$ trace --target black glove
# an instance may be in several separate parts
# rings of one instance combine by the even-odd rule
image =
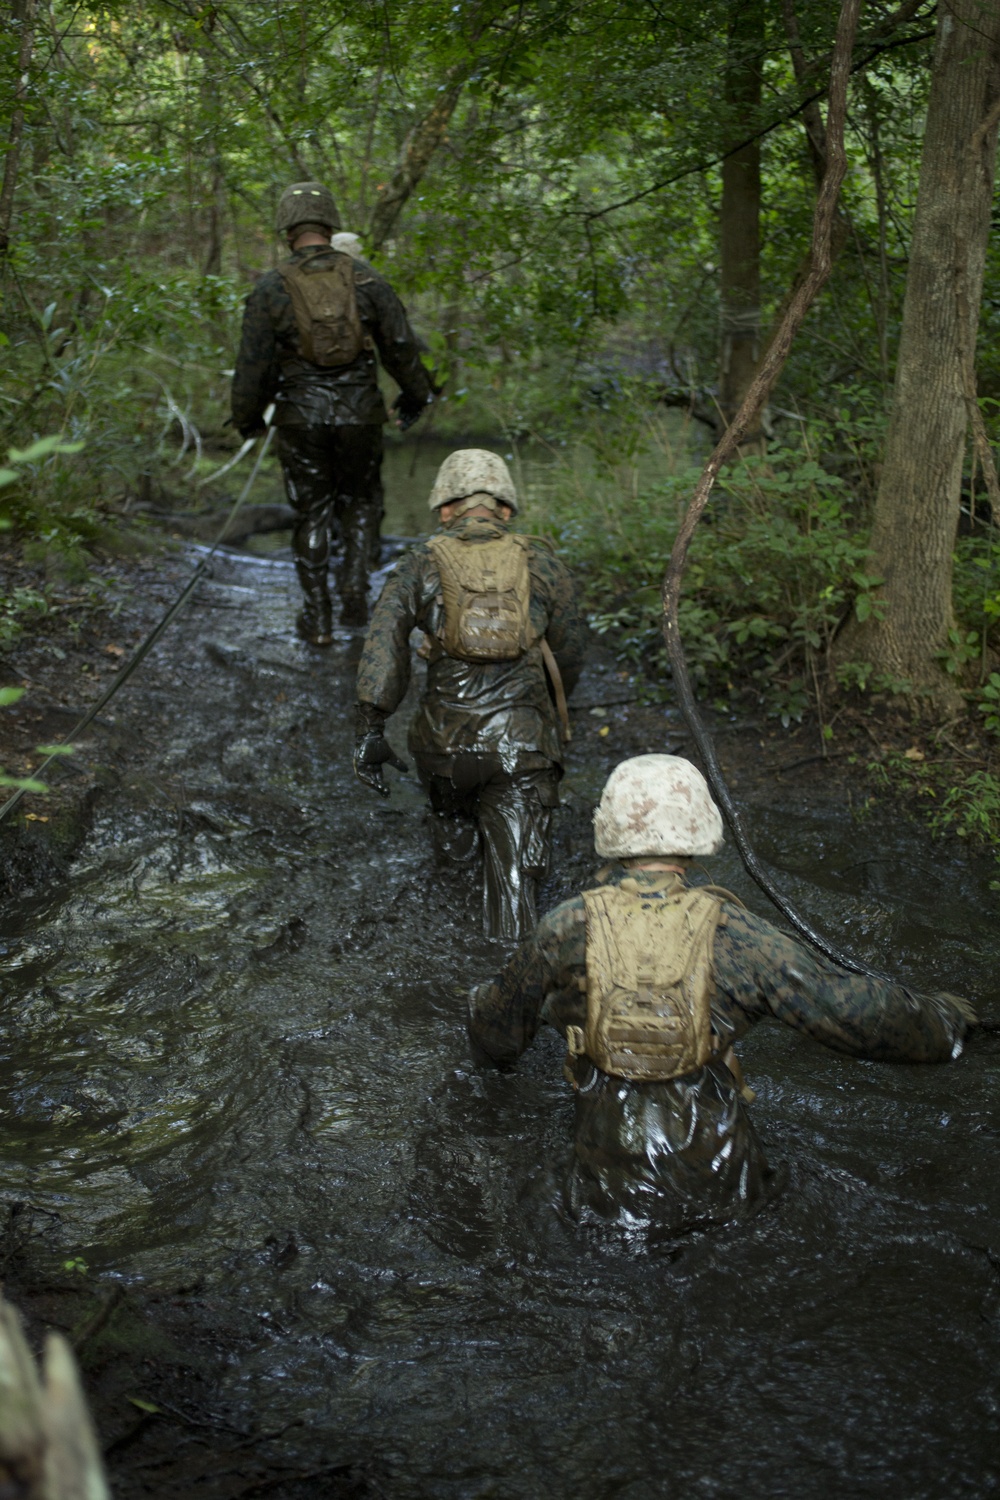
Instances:
[[[255,423],[238,428],[239,432],[244,441],[262,436],[266,433],[267,429],[266,425],[263,421],[259,420]]]
[[[401,391],[392,404],[391,410],[397,426],[400,431],[405,431],[414,424],[429,403],[425,399],[411,397]]]
[[[382,767],[388,763],[404,774],[409,768],[395,753],[379,729],[368,729],[358,735],[353,758],[354,771],[360,781],[385,798],[390,794],[390,788],[385,780]]]

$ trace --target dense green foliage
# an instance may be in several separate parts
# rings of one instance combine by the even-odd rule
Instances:
[[[719,160],[736,133],[763,136],[763,321],[774,315],[806,247],[814,190],[799,102],[822,88],[835,13],[817,0],[799,6],[798,26],[811,73],[801,86],[794,78],[781,6],[764,5],[760,60],[765,100],[756,116],[732,119],[719,98],[732,5],[719,0],[701,8],[643,3],[480,0],[444,8],[421,0],[365,5],[157,0],[93,5],[54,0],[39,7],[10,257],[2,278],[8,366],[2,421],[12,443],[55,430],[88,439],[80,486],[89,505],[134,490],[139,475],[157,472],[188,417],[206,435],[218,434],[246,280],[278,255],[270,225],[278,193],[289,177],[320,176],[335,189],[345,225],[379,241],[372,253],[411,303],[440,368],[451,375],[452,426],[565,435],[588,399],[600,403],[628,388],[647,405],[666,392],[710,409],[717,360]],[[780,428],[784,411],[854,419],[885,404],[901,298],[927,79],[928,18],[889,28],[890,5],[874,4],[858,46],[845,205],[851,231],[833,280],[792,362],[772,416]],[[453,113],[388,233],[379,219],[416,128],[454,95]],[[6,28],[0,67],[12,100],[20,28]],[[982,347],[994,348],[995,299],[988,300]],[[67,492],[58,507],[82,525],[77,496]]]
[[[906,683],[880,680],[865,661],[845,663],[832,683],[826,667],[826,648],[850,611],[862,617],[881,606],[873,592],[879,581],[866,573],[865,499],[859,477],[875,462],[871,434],[854,433],[856,447],[844,467],[855,482],[842,477],[833,456],[844,431],[816,421],[801,428],[794,444],[742,462],[723,475],[692,545],[681,604],[682,633],[693,678],[720,707],[740,696],[788,723],[812,709],[824,723],[834,709],[835,687],[868,691],[907,691]],[[675,431],[662,421],[651,423],[630,458],[622,456],[628,441],[609,446],[604,422],[592,431],[592,446],[554,465],[542,508],[566,552],[586,574],[596,628],[613,633],[627,659],[644,670],[654,692],[663,692],[668,669],[662,635],[660,592],[676,529],[697,473]],[[1000,644],[1000,538],[993,527],[982,527],[958,542],[955,555],[955,597],[959,620],[945,666],[969,687],[972,702],[987,705],[995,700],[997,673],[985,682]]]
[[[822,0],[758,4],[761,106],[733,112],[723,90],[736,0],[712,0],[700,7],[646,0],[465,0],[461,3],[205,0],[44,0],[36,9],[9,254],[0,268],[5,363],[0,446],[20,449],[49,433],[84,446],[33,461],[2,497],[5,514],[63,567],[131,521],[157,493],[180,493],[202,463],[202,443],[224,444],[227,387],[246,287],[280,252],[270,226],[280,188],[291,178],[320,177],[332,186],[343,216],[407,300],[447,387],[435,431],[539,438],[578,457],[554,465],[550,499],[566,550],[587,569],[599,621],[620,631],[628,654],[660,675],[657,590],[701,439],[657,450],[664,401],[710,421],[718,366],[720,159],[739,139],[761,138],[763,327],[773,321],[802,261],[816,191],[803,105],[823,95],[836,11]],[[727,475],[694,546],[684,600],[685,639],[697,676],[716,699],[749,689],[786,721],[812,704],[827,718],[824,649],[846,614],[874,607],[864,544],[893,369],[926,105],[933,7],[868,3],[854,55],[840,257],[771,404],[770,454]],[[962,539],[956,559],[957,626],[948,665],[971,691],[990,681],[1000,616],[1000,560],[992,531]],[[981,318],[978,370],[988,421],[1000,396],[1000,278],[994,249]],[[26,0],[11,0],[0,48],[0,134],[15,130],[18,54],[32,10]],[[861,661],[840,672],[854,687],[881,688]],[[801,50],[797,77],[787,25],[793,10]]]

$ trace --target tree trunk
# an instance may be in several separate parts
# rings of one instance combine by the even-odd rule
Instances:
[[[754,140],[727,154],[723,161],[720,224],[720,271],[721,275],[719,403],[724,424],[729,426],[755,377],[760,357],[760,242],[761,170],[759,141]],[[727,124],[731,139],[744,140],[753,131],[761,100],[761,60],[764,42],[763,10],[760,0],[733,0],[730,16],[725,92]],[[741,445],[744,452],[759,447],[762,442],[759,425]]]
[[[390,181],[381,193],[374,210],[368,238],[372,250],[378,250],[390,236],[401,211],[426,171],[435,152],[446,138],[451,119],[472,64],[463,63],[448,75],[432,108],[407,136],[397,165]]]
[[[7,152],[5,158],[2,184],[0,188],[0,256],[8,252],[14,195],[22,146],[26,99],[29,85],[29,71],[34,45],[36,0],[23,0],[23,4],[14,10],[20,26],[20,42],[18,56],[18,77],[14,94]]]
[[[939,8],[932,76],[892,407],[872,529],[869,572],[881,580],[882,617],[852,622],[837,642],[836,660],[869,662],[877,674],[908,683],[914,692],[929,693],[943,711],[961,707],[959,692],[937,659],[954,624],[951,590],[951,559],[959,510],[961,475],[969,418],[967,395],[979,313],[995,171],[998,97],[1000,93],[1000,7],[995,0],[951,0]]]
[[[220,166],[217,159],[213,171],[210,193],[208,197],[207,234],[207,243],[202,270],[204,276],[221,274],[224,214],[225,203],[224,192],[224,182]]]

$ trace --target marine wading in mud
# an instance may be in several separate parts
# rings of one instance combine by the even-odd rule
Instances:
[[[382,425],[388,416],[378,383],[375,351],[401,389],[393,408],[397,427],[409,428],[433,396],[434,388],[402,306],[386,280],[365,263],[330,245],[341,221],[330,191],[318,182],[302,182],[288,186],[277,205],[276,232],[285,236],[292,257],[261,279],[247,300],[232,389],[232,421],[244,438],[264,432],[264,413],[272,403],[288,500],[294,512],[293,545],[304,604],[296,622],[300,635],[315,646],[331,645],[332,610],[328,582],[333,532],[343,543],[337,569],[341,624],[364,625],[368,616],[368,578],[379,557],[380,528],[384,510],[381,479]]]
[[[629,675],[582,641],[568,570],[550,551],[507,530],[518,496],[496,455],[459,451],[440,471],[441,534],[411,551],[385,583],[367,642],[358,637],[374,550],[377,462],[356,485],[328,389],[307,368],[349,371],[366,356],[361,270],[328,245],[337,215],[319,183],[296,183],[291,212],[287,306],[247,308],[251,335],[270,320],[269,390],[314,432],[306,498],[290,438],[281,457],[295,516],[294,564],[225,554],[131,688],[105,700],[76,755],[105,786],[76,858],[55,882],[16,890],[0,951],[11,1032],[0,1065],[8,1196],[2,1270],[31,1323],[63,1323],[80,1355],[115,1483],[129,1495],[565,1495],[690,1492],[809,1492],[822,1462],[825,1493],[935,1494],[994,1489],[996,1175],[992,1170],[992,1037],[951,1070],[867,1066],[957,1058],[972,1016],[948,991],[995,987],[997,936],[971,862],[928,870],[920,846],[890,820],[866,824],[863,859],[827,767],[814,767],[815,803],[749,794],[766,740],[717,752],[692,701],[678,628],[685,547],[728,447],[712,454],[679,537],[664,595],[665,631],[685,714],[639,707]],[[797,325],[828,270],[856,4],[845,0],[837,37],[812,262],[732,430],[730,448],[753,424]],[[687,754],[700,750],[754,879],[762,873],[724,778],[753,812],[754,842],[803,904],[762,880],[801,932],[800,905],[851,936],[853,975],[810,953],[752,908],[757,894],[719,842],[719,813]],[[422,797],[384,735],[386,716],[408,706],[431,825],[486,849],[485,888],[434,860]],[[331,521],[346,525],[341,627],[334,627],[326,579]],[[565,1036],[567,1057],[545,1045],[511,1078],[466,1065],[514,1062],[546,1020]],[[494,981],[475,985],[466,1039],[463,997],[496,963],[493,935],[527,938]],[[346,774],[356,697],[355,771],[377,793],[394,765],[393,797],[360,800]],[[798,1030],[857,1055],[852,1065],[796,1048]],[[410,682],[409,630],[424,627],[426,678]],[[589,817],[601,788],[596,852],[623,865],[593,876]],[[577,679],[577,737],[561,732],[560,695]],[[753,1126],[732,1044],[738,1037],[758,1099]],[[793,1190],[775,1202],[765,1154],[789,1167]],[[868,962],[889,952],[901,978],[890,984]],[[31,643],[18,664],[37,694]],[[574,1094],[552,1084],[562,1062]]]
[[[428,505],[441,524],[430,540],[413,548],[394,571],[380,596],[360,661],[357,686],[355,772],[363,783],[385,797],[384,764],[406,769],[385,738],[385,723],[402,701],[410,680],[410,636],[415,627],[423,631],[428,680],[407,740],[430,801],[435,842],[443,859],[459,860],[473,870],[480,847],[483,870],[483,928],[488,936],[511,940],[526,937],[534,925],[536,887],[549,871],[552,809],[556,806],[569,727],[565,696],[576,684],[584,659],[586,630],[570,572],[545,544],[510,531],[519,500],[504,460],[486,450],[464,449],[449,456],[438,474]]]

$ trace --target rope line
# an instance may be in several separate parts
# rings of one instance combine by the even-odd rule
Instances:
[[[40,777],[67,746],[72,744],[90,725],[101,711],[133,674],[181,610],[206,572],[212,559],[254,484],[273,437],[274,428],[269,426],[247,481],[233,505],[213,543],[176,599],[124,666],[120,669],[111,683],[79,721],[32,774],[33,778]],[[27,792],[21,787],[0,808],[0,823],[13,812]],[[248,449],[246,443],[239,456]]]

